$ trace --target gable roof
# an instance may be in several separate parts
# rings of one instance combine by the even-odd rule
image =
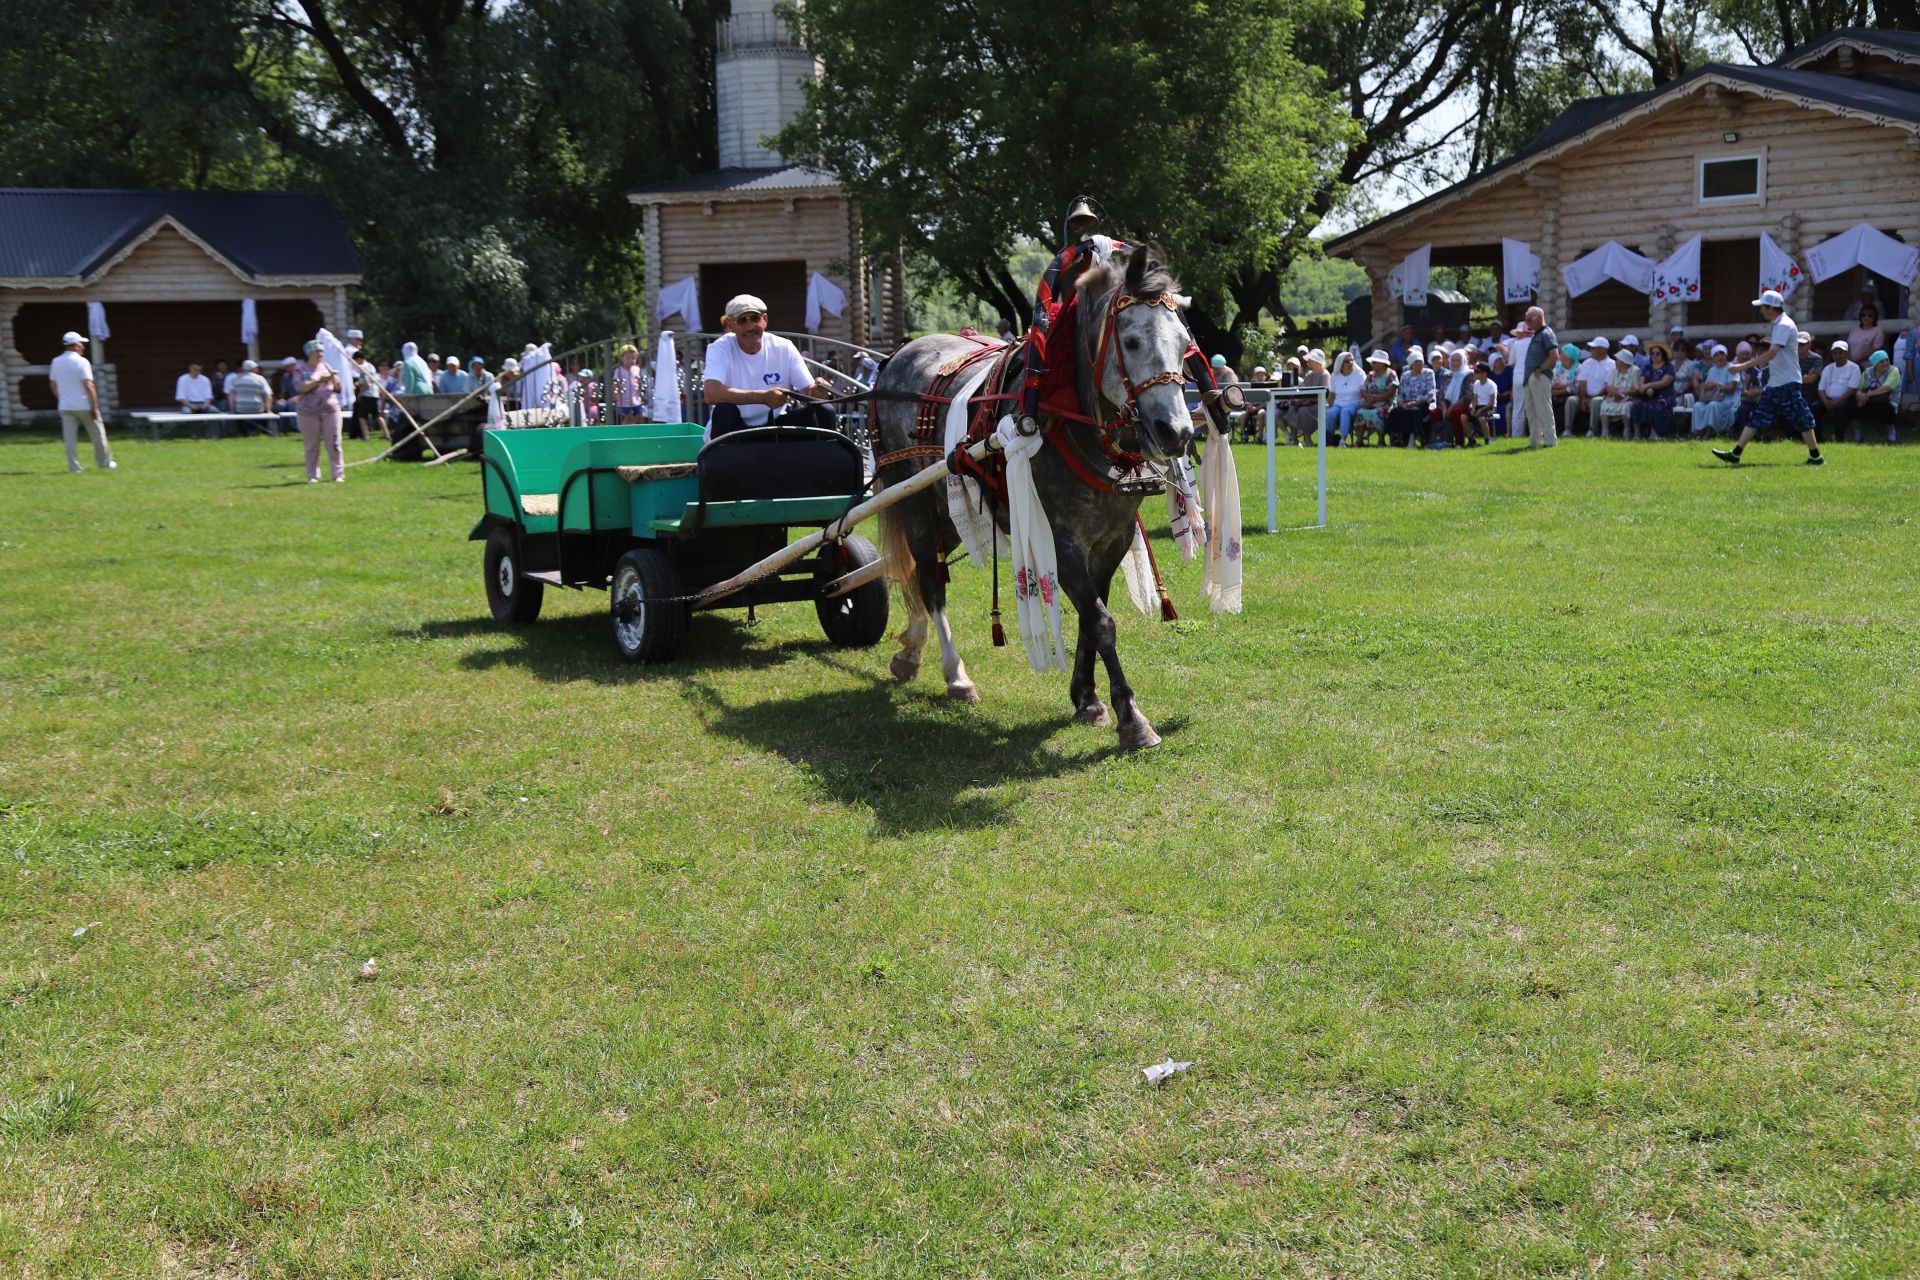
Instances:
[[[344,227],[323,195],[309,193],[22,188],[0,188],[0,277],[83,279],[101,270],[167,220],[244,274],[254,277],[360,277],[360,264]]]
[[[629,188],[625,193],[630,197],[664,197],[710,193],[776,191],[803,189],[833,189],[838,187],[838,180],[831,172],[804,165],[769,167],[729,167]]]
[[[1886,127],[1902,127],[1920,134],[1920,89],[1884,81],[1774,66],[1762,67],[1709,63],[1654,90],[1573,103],[1515,155],[1473,176],[1326,242],[1324,251],[1335,255],[1421,212],[1433,211],[1540,162],[1593,141],[1608,132],[1629,125],[1710,84],[1856,118]]]
[[[1852,27],[1838,29],[1808,41],[1782,55],[1771,65],[1788,69],[1800,67],[1844,46],[1882,54],[1901,62],[1920,63],[1920,33]]]

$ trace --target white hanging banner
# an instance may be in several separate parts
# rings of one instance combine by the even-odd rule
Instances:
[[[1778,245],[1769,234],[1763,231],[1760,236],[1759,253],[1759,282],[1761,291],[1776,290],[1785,298],[1789,296],[1804,278],[1804,272],[1797,262]]]
[[[847,300],[844,291],[819,272],[813,272],[809,281],[805,304],[804,327],[809,332],[817,332],[820,326],[823,310],[837,317],[843,315]]]
[[[1623,246],[1616,241],[1610,240],[1562,269],[1563,280],[1570,298],[1582,295],[1609,279],[1615,280],[1641,293],[1651,294],[1654,286],[1655,262]]]
[[[241,304],[240,342],[244,345],[250,345],[258,338],[258,320],[255,300],[251,298],[244,298]]]
[[[703,331],[700,319],[696,277],[689,276],[679,281],[662,286],[659,290],[656,305],[656,320],[663,320],[667,317],[676,314],[680,315],[690,331]]]
[[[1807,250],[1807,262],[1816,284],[1857,266],[1862,266],[1901,285],[1910,285],[1920,273],[1920,246],[1909,246],[1863,222]]]
[[[1655,268],[1652,295],[1654,303],[1686,303],[1698,301],[1701,296],[1701,236],[1695,235]]]
[[[1388,286],[1390,294],[1409,306],[1425,306],[1427,302],[1427,288],[1430,276],[1431,243],[1422,246],[1411,253],[1389,273]]]
[[[88,301],[86,305],[87,320],[89,336],[96,340],[105,340],[111,337],[103,304],[96,301]]]
[[[1528,242],[1502,237],[1502,277],[1504,302],[1517,303],[1532,301],[1538,294],[1542,264],[1539,256],[1532,252]]]
[[[355,392],[356,372],[355,367],[347,358],[343,344],[324,325],[316,333],[315,338],[321,345],[323,359],[327,367],[335,373],[338,379],[338,399],[343,412],[350,412],[356,396]]]
[[[682,421],[683,410],[680,389],[680,377],[675,339],[670,331],[663,331],[660,336],[655,366],[649,416],[654,422],[675,423]]]

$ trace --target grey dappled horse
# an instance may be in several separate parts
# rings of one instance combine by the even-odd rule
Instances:
[[[1090,269],[1076,285],[1078,391],[1084,411],[1103,422],[1122,422],[1118,446],[1159,461],[1183,453],[1194,432],[1183,392],[1183,365],[1192,340],[1178,312],[1179,288],[1154,245],[1141,245],[1106,267]],[[1033,475],[1055,539],[1060,586],[1079,616],[1078,636],[1069,689],[1078,719],[1093,725],[1115,724],[1123,750],[1155,746],[1160,739],[1140,710],[1117,657],[1115,623],[1107,605],[1112,581],[1131,544],[1142,493],[1100,489],[1082,479],[1049,444],[1034,458]],[[891,576],[899,583],[910,613],[891,671],[902,682],[918,677],[930,622],[940,645],[948,696],[972,703],[979,697],[953,642],[938,551],[961,544],[948,512],[945,485],[936,486],[882,513],[882,533]],[[941,366],[972,349],[974,344],[955,335],[932,335],[910,342],[890,359],[876,380],[877,456],[914,445],[915,405],[911,398],[927,391]],[[881,484],[897,483],[919,471],[927,459],[912,458],[889,464],[878,474]],[[1096,692],[1093,664],[1096,651],[1108,673],[1113,720]],[[1062,431],[1092,435],[1095,426],[1068,421]],[[998,529],[1008,528],[1005,506],[992,502]],[[1096,464],[1102,459],[1095,445],[1085,451]],[[1103,349],[1102,329],[1113,327]]]

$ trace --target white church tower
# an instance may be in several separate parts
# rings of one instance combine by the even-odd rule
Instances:
[[[830,173],[785,159],[767,141],[804,111],[806,84],[823,69],[776,11],[776,0],[732,0],[730,16],[716,23],[714,68],[718,169],[629,189],[627,198],[643,211],[649,311],[657,312],[663,289],[676,303],[687,298],[686,281],[695,283],[698,315],[648,315],[648,329],[659,319],[669,329],[715,331],[726,300],[746,292],[766,300],[774,330],[802,331],[810,282],[822,275],[846,300],[841,316],[822,311],[817,336],[888,350],[905,336],[904,278],[898,253],[871,258],[862,244],[859,210]]]

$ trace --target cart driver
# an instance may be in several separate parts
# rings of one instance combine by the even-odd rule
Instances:
[[[801,402],[794,395],[828,396],[832,391],[828,380],[814,377],[794,343],[768,331],[769,315],[765,302],[753,295],[741,294],[729,301],[722,316],[727,334],[706,348],[704,397],[711,410],[707,430],[709,440],[740,429],[776,423],[837,429],[838,417],[831,405]]]

